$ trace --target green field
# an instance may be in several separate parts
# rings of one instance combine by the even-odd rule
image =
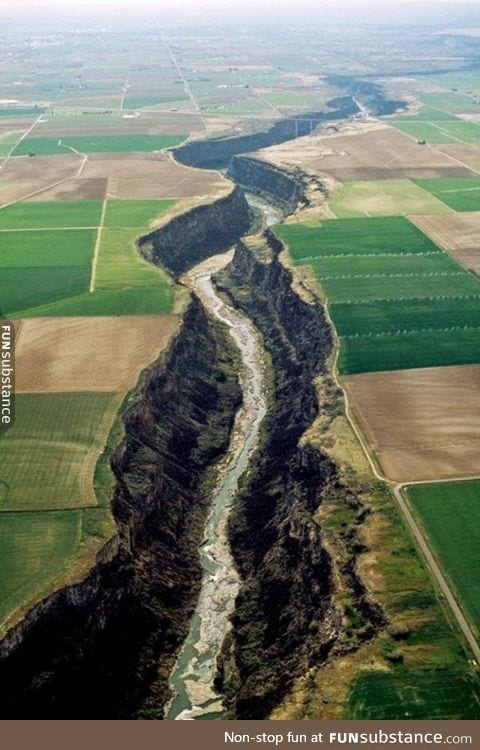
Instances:
[[[467,719],[480,718],[480,707],[478,701],[478,686],[462,672],[456,674],[450,670],[446,674],[439,670],[418,669],[408,670],[402,667],[394,672],[379,672],[366,671],[359,674],[351,691],[346,719],[378,720],[423,719]]]
[[[441,251],[433,252],[422,254],[400,254],[372,255],[321,257],[317,260],[303,261],[299,264],[307,264],[314,268],[317,275],[322,278],[329,277],[369,276],[373,274],[398,274],[407,275],[413,273],[417,274],[440,273],[457,273],[462,269],[452,258]]]
[[[170,199],[163,200],[116,200],[107,202],[104,224],[105,227],[114,228],[137,228],[148,227],[152,221],[159,218],[175,205],[176,200]]]
[[[407,495],[410,507],[420,522],[442,568],[453,586],[457,599],[462,606],[474,630],[476,637],[480,638],[480,482],[471,482],[433,484],[412,486],[407,489]]]
[[[274,230],[276,235],[288,245],[293,259],[299,261],[325,256],[373,254],[389,254],[438,252],[439,248],[415,226],[404,217],[349,219],[327,221],[317,227],[312,227],[302,224],[288,224],[276,226]]]
[[[39,155],[68,154],[72,149],[80,153],[95,153],[142,152],[156,151],[176,146],[185,140],[186,136],[166,135],[136,135],[100,136],[70,136],[62,138],[60,144],[58,138],[28,138],[21,142],[14,152],[13,156],[21,156],[33,153]]]
[[[95,290],[114,288],[135,287],[139,286],[148,287],[170,286],[172,282],[164,271],[143,259],[135,243],[141,233],[140,229],[103,229],[95,279]]]
[[[420,179],[415,181],[420,187],[429,192],[448,206],[456,211],[462,212],[475,211],[480,211],[480,178],[475,178],[440,179]]]
[[[454,115],[441,109],[434,107],[424,107],[414,114],[406,114],[393,116],[388,116],[384,118],[388,123],[419,122],[439,122],[461,120]]]
[[[399,305],[405,299],[448,296],[476,295],[480,293],[480,283],[477,278],[465,271],[429,273],[416,273],[415,264],[411,263],[411,273],[399,274],[388,274],[388,266],[384,267],[384,272],[370,275],[353,275],[342,277],[326,277],[318,275],[319,283],[328,301],[333,302],[347,302],[394,299],[399,300]],[[312,267],[316,272],[316,264],[312,262]]]
[[[68,509],[92,505],[92,491],[95,456],[92,451],[101,450],[105,444],[114,414],[112,410],[118,402],[118,394],[104,393],[77,393],[35,394],[16,394],[15,405],[15,423],[1,438],[0,490],[1,494],[0,511]]]
[[[139,286],[130,288],[97,290],[93,293],[86,293],[61,299],[57,302],[19,309],[9,316],[13,318],[65,316],[99,316],[144,315],[165,314],[171,312],[175,296],[175,285],[158,284],[150,287]],[[88,288],[88,278],[86,284]]]
[[[480,142],[480,124],[459,120],[461,119],[437,122],[439,121],[406,121],[402,118],[396,118],[391,124],[398,129],[414,137],[418,140],[424,140],[431,143],[473,143]]]
[[[12,314],[26,308],[53,302],[87,291],[90,277],[90,268],[78,266],[68,267],[36,267],[2,268],[0,280],[0,296],[3,314]]]
[[[0,231],[0,268],[13,268],[32,267],[43,268],[47,267],[78,266],[86,267],[90,265],[96,238],[96,230],[52,230],[27,232],[23,231],[10,231]]]
[[[101,201],[73,200],[69,201],[23,202],[0,209],[0,229],[34,229],[39,228],[44,229],[82,227],[99,227],[102,205]]]
[[[343,185],[329,205],[334,214],[340,218],[346,218],[364,216],[394,216],[410,214],[438,214],[448,212],[448,208],[432,194],[424,190],[412,181],[407,179],[400,179],[396,180],[372,181],[353,182]]]
[[[6,158],[10,153],[23,134],[23,131],[17,131],[13,132],[8,132],[0,135],[0,158]]]
[[[81,538],[82,510],[72,511],[0,513],[0,624],[19,607],[25,608],[29,602],[48,592],[55,580],[64,574],[74,561]]]
[[[476,110],[480,110],[480,100],[459,92],[437,92],[419,93],[418,96],[423,103],[429,107],[460,111]]]
[[[342,337],[364,336],[370,334],[395,333],[416,330],[428,330],[440,327],[444,328],[463,327],[480,328],[480,296],[458,297],[423,298],[404,300],[400,303],[396,300],[388,300],[374,301],[361,304],[351,304],[339,303],[330,305],[330,312],[338,333]]]
[[[344,374],[480,362],[480,281],[437,247],[415,227],[401,216],[385,219],[349,219],[329,221],[316,228],[294,224],[275,227],[275,233],[288,244],[293,259],[300,265],[307,265],[313,270],[322,294],[330,304],[330,313],[340,338],[339,371]]]
[[[16,117],[28,115],[34,115],[38,116],[42,114],[46,111],[46,107],[30,107],[12,106],[10,107],[0,107],[0,117]]]
[[[417,331],[402,333],[395,335],[378,335],[341,338],[338,365],[341,374],[353,374],[365,372],[466,364],[480,364],[480,328],[466,329]]]

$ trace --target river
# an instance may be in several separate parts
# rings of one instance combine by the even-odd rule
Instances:
[[[227,527],[230,508],[238,487],[238,481],[246,469],[257,443],[260,426],[266,411],[265,379],[262,342],[251,321],[225,303],[216,293],[211,277],[228,263],[233,255],[229,252],[209,259],[197,266],[184,277],[184,281],[200,298],[205,307],[219,320],[226,324],[233,339],[240,352],[242,364],[240,377],[244,401],[237,414],[229,449],[218,470],[218,478],[205,531],[205,540],[200,550],[201,562],[204,572],[201,591],[189,633],[170,677],[170,686],[174,694],[166,715],[166,719],[207,719],[220,718],[223,709],[221,697],[213,689],[217,658],[224,638],[230,626],[230,620],[239,586],[239,580],[229,548]]]

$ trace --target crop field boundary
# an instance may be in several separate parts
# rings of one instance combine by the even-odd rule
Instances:
[[[480,647],[464,614],[451,588],[437,562],[425,536],[410,510],[402,493],[407,487],[419,484],[433,484],[438,482],[427,480],[423,481],[398,483],[391,480],[386,476],[377,455],[373,453],[370,441],[365,435],[360,420],[355,417],[349,396],[341,380],[338,367],[341,342],[331,316],[328,300],[323,299],[323,305],[326,318],[333,336],[334,348],[331,370],[335,384],[343,395],[345,415],[346,419],[358,441],[374,477],[388,487],[400,511],[406,525],[412,535],[416,546],[425,562],[438,591],[443,595],[444,599],[440,598],[440,603],[443,607],[446,603],[453,616],[458,627],[475,658],[477,664],[480,665]],[[454,481],[463,481],[480,478],[480,476],[473,476],[454,479],[439,480],[443,483]],[[289,249],[285,240],[281,239],[282,244]]]

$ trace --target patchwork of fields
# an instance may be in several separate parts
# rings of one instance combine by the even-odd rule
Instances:
[[[2,436],[0,480],[0,553],[2,560],[0,588],[2,628],[20,614],[24,608],[73,574],[113,532],[108,503],[113,479],[103,452],[127,391],[135,386],[141,370],[157,358],[177,328],[178,317],[162,314],[171,311],[175,292],[173,283],[164,272],[141,259],[134,242],[150,222],[172,207],[174,201],[127,202],[107,201],[104,214],[101,203],[88,201],[21,203],[0,211],[0,223],[2,279],[0,288],[4,310],[17,321],[16,369],[16,417],[14,426]],[[61,223],[71,226],[79,222],[91,226],[99,223],[103,215],[108,228],[83,229],[59,228]],[[94,479],[99,458],[106,462],[99,485]],[[93,290],[89,292],[94,266],[96,271]],[[15,541],[8,535],[15,526]]]
[[[136,248],[137,238],[176,207],[180,193],[169,188],[169,198],[157,198],[158,187],[147,200],[119,200],[110,196],[108,186],[119,187],[115,177],[75,176],[88,165],[88,158],[51,156],[60,163],[53,169],[41,158],[37,178],[36,159],[27,160],[32,169],[23,169],[24,159],[10,158],[0,176],[0,194],[14,198],[0,209],[0,291],[3,312],[15,321],[17,333],[16,354],[16,417],[14,426],[2,436],[0,480],[0,557],[3,563],[0,578],[0,627],[2,631],[38,599],[88,568],[96,551],[114,531],[109,505],[113,477],[108,468],[107,442],[113,447],[121,435],[118,416],[128,391],[135,386],[142,370],[158,357],[178,327],[178,316],[170,315],[175,297],[175,285],[165,272],[144,260]],[[192,169],[193,194],[225,190],[217,176],[202,183]],[[155,162],[165,174],[173,171],[169,161]],[[108,164],[116,164],[114,154],[108,154]],[[129,168],[123,164],[125,179]]]
[[[449,365],[480,363],[480,281],[447,255],[405,217],[330,220],[315,228],[294,224],[277,227],[276,233],[288,245],[294,262],[312,268],[340,337],[339,372],[344,374]]]
[[[13,318],[52,315],[89,315],[169,313],[172,305],[174,292],[172,282],[163,271],[154,268],[140,257],[134,241],[150,223],[172,208],[174,201],[106,201],[104,219],[102,224],[102,202],[87,201],[56,201],[21,203],[0,210],[0,226],[2,278],[0,284],[3,312]],[[143,303],[135,310],[136,301],[143,297]]]

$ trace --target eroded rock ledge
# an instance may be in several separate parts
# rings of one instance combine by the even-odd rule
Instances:
[[[2,641],[0,653],[0,682],[9,688],[4,692],[0,711],[2,718],[161,718],[173,658],[188,630],[201,580],[198,552],[208,505],[208,488],[205,484],[209,467],[225,452],[241,395],[237,375],[237,355],[224,328],[207,316],[201,304],[195,298],[186,312],[180,331],[162,362],[152,369],[139,400],[124,415],[126,436],[112,459],[117,482],[112,507],[119,533],[100,554],[95,568],[82,583],[62,590],[31,610],[25,620]]]
[[[299,443],[301,437],[325,405],[317,395],[313,379],[326,371],[327,359],[332,349],[332,336],[321,306],[304,303],[291,288],[291,273],[276,259],[281,246],[269,231],[259,251],[242,243],[237,248],[233,263],[218,280],[219,286],[237,306],[246,312],[261,332],[272,362],[274,385],[271,408],[266,420],[264,438],[232,512],[230,527],[232,551],[242,579],[230,640],[225,645],[220,665],[218,682],[226,692],[230,716],[237,719],[265,718],[286,693],[296,677],[307,672],[310,666],[320,664],[333,652],[350,648],[346,641],[343,614],[334,604],[336,585],[331,566],[341,567],[342,582],[354,596],[356,610],[361,614],[357,642],[373,637],[384,622],[383,614],[375,603],[370,601],[356,570],[355,558],[359,548],[356,528],[349,529],[339,541],[338,559],[333,561],[322,542],[322,531],[315,514],[321,504],[333,494],[356,511],[359,524],[365,515],[360,501],[342,482],[336,465],[327,455],[308,444]]]

